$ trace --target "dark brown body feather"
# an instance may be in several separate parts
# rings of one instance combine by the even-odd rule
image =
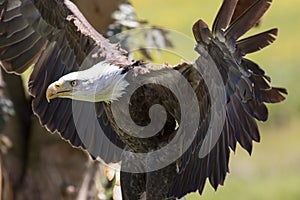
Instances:
[[[225,0],[211,31],[206,24],[200,20],[194,24],[193,30],[197,45],[195,50],[202,55],[193,64],[183,63],[176,66],[171,69],[178,71],[188,80],[196,95],[200,113],[190,113],[191,117],[201,114],[199,125],[193,141],[187,150],[176,161],[161,169],[147,173],[135,173],[121,172],[123,198],[131,200],[138,199],[143,192],[147,191],[147,199],[159,199],[181,197],[190,192],[197,191],[202,192],[207,178],[215,189],[224,182],[228,170],[229,148],[235,150],[237,142],[251,154],[252,142],[261,140],[255,120],[265,121],[268,116],[267,108],[263,103],[274,103],[285,100],[281,93],[287,93],[284,89],[271,87],[268,83],[269,79],[258,65],[242,56],[257,51],[274,41],[277,30],[273,29],[258,35],[238,41],[240,37],[255,25],[270,5],[271,0],[258,0],[245,12],[237,18],[234,13],[237,1]],[[33,97],[33,110],[40,119],[41,124],[47,127],[50,132],[58,131],[64,139],[68,140],[72,145],[85,148],[79,136],[75,124],[83,127],[89,138],[97,135],[96,129],[86,123],[85,115],[79,116],[74,123],[72,111],[72,101],[67,99],[55,99],[48,104],[44,95],[48,85],[67,73],[87,68],[100,61],[105,60],[129,69],[128,78],[132,79],[144,76],[138,69],[145,69],[144,66],[134,66],[133,62],[128,61],[122,50],[107,41],[90,26],[75,6],[68,1],[56,0],[51,1],[45,0],[0,0],[1,17],[0,30],[0,59],[3,67],[7,72],[16,73],[23,73],[32,63],[36,63],[31,75],[29,85],[30,92]],[[149,108],[154,104],[160,104],[166,109],[167,119],[161,131],[152,137],[146,138],[132,137],[121,130],[117,125],[112,114],[111,105],[96,102],[97,118],[106,135],[114,144],[133,152],[147,152],[161,148],[171,140],[177,132],[177,126],[184,126],[180,120],[180,105],[172,92],[158,84],[147,84],[138,89],[132,97],[130,113],[133,121],[140,126],[148,125],[150,119],[148,113]],[[201,74],[195,68],[203,66],[208,68],[215,65],[221,75],[226,90],[226,117],[222,132],[216,144],[206,157],[199,158],[198,153],[206,135],[210,119],[213,101],[209,96],[208,88]],[[94,142],[100,147],[98,156],[107,162],[119,161],[120,155],[107,151],[111,144],[104,144],[101,137]],[[132,163],[130,158],[124,157],[122,161],[122,167],[134,167],[137,163]],[[78,102],[78,110],[90,109],[93,103]],[[170,70],[167,66],[155,71],[166,71]],[[148,73],[154,76],[156,72],[150,70]]]

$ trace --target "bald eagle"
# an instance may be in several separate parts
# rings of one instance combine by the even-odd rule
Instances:
[[[206,23],[200,19],[193,25],[193,31],[196,42],[195,50],[201,55],[194,61],[181,63],[176,65],[149,66],[142,62],[129,60],[126,52],[117,44],[112,44],[100,34],[94,30],[77,8],[68,0],[0,0],[1,13],[0,20],[0,54],[1,66],[9,73],[21,74],[34,63],[34,67],[29,80],[29,91],[33,98],[32,105],[34,113],[39,117],[40,123],[52,133],[57,132],[74,146],[87,149],[94,159],[98,157],[107,163],[122,161],[121,170],[121,183],[123,199],[175,199],[197,190],[201,195],[207,178],[215,189],[224,182],[228,169],[230,147],[234,152],[237,142],[251,154],[253,141],[259,142],[260,138],[256,120],[266,121],[269,113],[264,103],[276,103],[285,100],[286,89],[269,86],[270,79],[258,65],[244,56],[267,46],[275,40],[277,29],[273,29],[243,39],[239,39],[259,21],[270,5],[271,0],[257,0],[238,16],[233,19],[238,0],[224,0],[210,31]],[[210,125],[215,121],[221,129],[217,132]]]

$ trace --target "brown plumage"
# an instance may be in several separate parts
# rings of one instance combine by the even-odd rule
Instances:
[[[236,7],[234,11],[234,13],[232,17],[231,22],[233,22],[235,20],[243,13],[253,4],[258,0],[238,0]],[[256,24],[257,25],[259,25],[260,24],[262,19],[259,19]]]
[[[89,109],[95,105],[97,112],[97,120],[108,138],[115,144],[132,152],[149,152],[160,148],[170,141],[178,132],[177,126],[186,126],[181,121],[180,104],[171,91],[159,84],[161,80],[171,84],[177,80],[163,78],[174,70],[180,72],[190,84],[196,94],[199,113],[190,111],[189,116],[194,120],[200,113],[199,125],[195,134],[187,132],[187,141],[192,134],[194,138],[187,150],[174,162],[162,168],[152,172],[138,173],[121,172],[121,179],[123,199],[139,199],[142,193],[146,192],[147,199],[161,199],[177,197],[181,197],[190,192],[198,190],[201,194],[207,178],[215,189],[224,182],[228,170],[229,148],[235,150],[237,142],[251,154],[253,140],[259,142],[260,138],[258,128],[255,120],[263,121],[267,120],[268,112],[264,103],[276,103],[285,99],[282,93],[287,93],[285,89],[272,87],[268,84],[269,78],[257,64],[242,56],[260,50],[274,41],[277,34],[277,28],[242,40],[237,40],[256,24],[263,15],[270,5],[271,0],[257,0],[242,14],[234,20],[236,3],[239,5],[239,1],[224,0],[213,26],[212,33],[202,20],[197,21],[193,27],[193,31],[197,44],[195,50],[201,55],[194,63],[182,63],[172,67],[166,65],[158,69],[149,69],[140,62],[129,61],[126,56],[126,52],[115,45],[110,43],[92,28],[73,4],[67,0],[23,0],[0,0],[1,17],[0,30],[0,58],[2,66],[8,73],[23,73],[31,64],[35,64],[29,83],[29,90],[33,98],[33,109],[42,124],[51,132],[59,132],[63,138],[75,146],[85,148],[74,124],[84,128],[87,137],[100,147],[95,156],[100,156],[105,162],[115,162],[121,159],[121,155],[109,151],[111,143],[103,143],[103,138],[94,139],[97,135],[96,129],[90,124],[85,124],[87,120],[85,114],[73,120],[72,105],[72,99],[55,99],[48,104],[45,94],[48,85],[62,76],[71,72],[88,68],[100,61],[107,61],[126,69],[127,78],[132,80],[137,79],[142,80],[144,76],[151,76],[157,78],[158,84],[147,84],[138,89],[132,97],[130,113],[132,120],[141,126],[147,125],[150,121],[148,114],[149,109],[154,103],[164,106],[167,115],[166,122],[161,130],[154,136],[146,138],[132,137],[119,128],[112,113],[111,104],[100,102],[95,103],[73,101],[77,104],[79,110]],[[225,87],[226,103],[225,108],[226,116],[222,131],[216,144],[204,158],[199,157],[199,152],[207,133],[211,115],[211,109],[214,102],[209,95],[208,86],[201,74],[197,72],[196,68],[209,68],[216,65]],[[122,169],[138,167],[139,163],[134,163],[130,157],[122,157]],[[161,157],[167,156],[171,151]],[[188,105],[189,99],[185,99]]]

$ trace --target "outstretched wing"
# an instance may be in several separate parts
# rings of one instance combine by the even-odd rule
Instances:
[[[85,147],[78,135],[72,113],[72,101],[65,99],[56,99],[48,103],[45,97],[45,91],[48,85],[62,76],[72,71],[76,71],[82,68],[82,64],[87,67],[97,61],[118,57],[126,63],[126,59],[122,54],[123,52],[116,46],[111,44],[93,29],[80,12],[69,0],[0,0],[0,7],[1,12],[0,21],[0,58],[2,67],[9,73],[15,73],[19,74],[25,71],[33,64],[35,65],[29,81],[29,88],[30,94],[34,97],[33,102],[33,110],[39,118],[42,125],[52,132],[58,131],[64,139],[68,140],[73,145],[77,147]],[[108,137],[122,148],[123,144],[113,130],[103,110],[103,105],[100,103],[95,105],[98,112],[98,119]],[[94,131],[90,127],[86,127],[84,115],[79,117],[77,122],[88,131]],[[108,162],[115,161],[114,156],[109,153],[102,158]],[[82,109],[90,104],[82,101],[75,109]],[[108,149],[105,145],[102,145],[102,148]]]
[[[276,103],[284,100],[285,98],[282,93],[287,94],[286,90],[282,88],[277,88],[269,86],[270,79],[260,67],[255,63],[243,57],[245,55],[259,50],[267,46],[274,41],[277,34],[277,29],[273,29],[241,40],[237,40],[250,29],[254,26],[270,6],[271,0],[258,0],[247,9],[242,15],[232,22],[231,21],[234,10],[236,6],[237,0],[224,0],[223,4],[214,22],[212,33],[206,24],[201,20],[197,21],[193,28],[194,35],[197,42],[196,50],[201,55],[196,61],[196,65],[199,69],[205,61],[210,66],[216,66],[222,78],[224,85],[226,99],[225,112],[225,120],[222,131],[218,140],[214,146],[210,146],[211,150],[204,158],[199,157],[199,152],[205,136],[207,135],[207,119],[199,122],[205,126],[200,128],[192,147],[183,155],[183,159],[181,174],[177,177],[169,192],[168,196],[172,196],[181,197],[189,192],[198,191],[202,193],[207,177],[215,190],[220,183],[222,185],[226,176],[229,171],[228,166],[230,148],[235,151],[237,141],[251,155],[253,141],[260,142],[260,137],[256,121],[266,121],[268,117],[268,111],[264,103]]]

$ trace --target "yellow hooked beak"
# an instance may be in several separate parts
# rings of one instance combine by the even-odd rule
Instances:
[[[63,86],[63,82],[59,81],[57,81],[53,83],[49,85],[49,86],[46,91],[46,98],[49,103],[51,101],[49,100],[62,96],[66,96],[66,94],[71,94],[69,93],[73,90],[68,89],[64,89]]]

